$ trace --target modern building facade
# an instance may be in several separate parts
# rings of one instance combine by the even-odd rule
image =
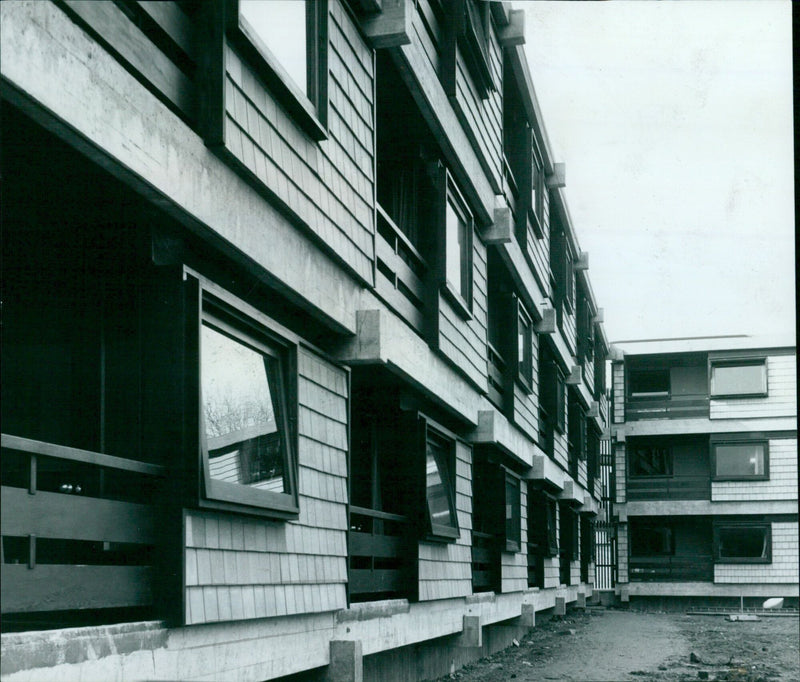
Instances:
[[[618,523],[618,592],[624,601],[641,597],[694,597],[731,599],[781,597],[796,601],[798,594],[798,521],[796,393],[796,350],[793,338],[722,337],[718,338],[622,343],[613,347],[613,443],[616,459],[616,498],[613,512]]]
[[[608,412],[604,370],[608,342],[564,195],[564,168],[553,160],[524,55],[523,14],[500,3],[471,0],[325,0],[285,3],[238,0],[71,2],[62,0],[0,3],[3,179],[2,538],[2,679],[158,679],[263,680],[296,673],[341,680],[429,678],[507,644],[542,611],[585,601],[594,588],[593,523],[600,501],[599,454]]]

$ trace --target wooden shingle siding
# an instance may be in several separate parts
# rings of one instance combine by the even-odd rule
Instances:
[[[572,356],[576,353],[577,334],[576,325],[576,319],[573,304],[571,313],[565,305],[563,309],[563,315],[561,329],[563,338]]]
[[[612,364],[612,389],[613,411],[613,417],[614,423],[623,423],[625,420],[625,387],[624,364],[620,362],[616,362]]]
[[[626,447],[626,443],[616,443],[614,464],[616,471],[616,491],[611,491],[615,493],[615,498],[618,503],[622,503],[626,502],[626,488],[627,474]]]
[[[329,0],[328,91],[328,138],[318,143],[309,138],[295,123],[250,67],[231,46],[226,47],[225,148],[351,269],[367,283],[372,283],[374,248],[373,188],[374,184],[374,110],[373,93],[374,71],[371,51],[362,40],[338,0]]]
[[[466,374],[478,387],[485,389],[487,380],[486,350],[487,260],[486,246],[475,236],[473,240],[473,307],[471,319],[465,321],[453,307],[445,296],[440,293],[439,320],[439,350]]]
[[[768,444],[769,480],[727,481],[711,481],[711,501],[798,500],[797,438],[770,439]]]
[[[444,543],[419,542],[419,597],[421,601],[449,598],[470,595],[472,590],[471,551],[472,507],[472,448],[461,441],[457,441],[456,452],[456,504],[460,534],[456,542]]]
[[[485,100],[479,96],[459,49],[457,56],[456,91],[456,109],[461,119],[464,129],[483,164],[493,188],[499,192],[502,172],[502,53],[495,32],[491,27],[488,31],[488,52],[491,72],[496,88]]]
[[[326,611],[345,607],[347,503],[347,378],[344,372],[310,351],[302,348],[298,351],[299,454],[299,481],[300,513],[297,520],[289,522],[255,519],[214,512],[187,511],[185,542],[186,618],[188,624]]]
[[[741,419],[763,417],[795,416],[797,412],[796,375],[796,355],[786,355],[767,356],[767,378],[768,394],[766,398],[752,398],[710,399],[710,419],[719,419],[732,418]]]

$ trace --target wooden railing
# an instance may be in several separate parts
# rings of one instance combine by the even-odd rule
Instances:
[[[635,420],[656,419],[671,419],[709,417],[709,397],[703,393],[698,395],[668,396],[656,396],[652,397],[638,396],[629,396],[625,407],[627,419],[631,421]]]
[[[472,530],[472,541],[471,560],[473,592],[500,591],[500,550],[497,537],[493,534]]]
[[[507,366],[504,359],[491,343],[487,343],[488,359],[487,357],[488,377],[488,397],[493,404],[502,410],[504,406],[506,387],[506,374]]]
[[[376,262],[377,270],[376,291],[386,302],[392,308],[419,333],[424,333],[425,319],[425,282],[428,266],[420,253],[378,203],[377,209]]]
[[[3,478],[2,493],[2,614],[152,606],[153,562],[157,537],[156,507],[150,501],[159,499],[159,480],[165,476],[165,467],[94,452],[3,434],[2,439]]]
[[[627,496],[628,500],[659,499],[688,500],[711,500],[711,487],[710,474],[703,475],[684,475],[649,477],[628,477]]]
[[[409,597],[414,587],[411,523],[408,517],[355,506],[350,506],[349,559],[349,592],[352,602],[397,597]]]
[[[693,555],[689,557],[677,557],[673,556],[659,557],[631,557],[629,567],[630,580],[638,582],[685,581],[713,581],[713,560],[711,555]]]

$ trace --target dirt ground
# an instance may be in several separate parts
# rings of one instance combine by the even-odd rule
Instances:
[[[563,618],[541,617],[534,630],[516,645],[440,679],[467,682],[504,682],[508,680],[560,680],[591,681],[654,680],[660,682],[682,682],[701,680],[726,680],[732,682],[770,682],[779,680],[800,681],[800,620],[793,617],[762,617],[758,622],[729,622],[722,616],[691,616],[678,613],[644,613],[610,609],[590,608],[586,613],[572,612]]]

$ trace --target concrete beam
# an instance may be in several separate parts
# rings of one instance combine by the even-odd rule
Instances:
[[[570,372],[566,379],[566,384],[570,386],[577,386],[581,384],[583,380],[583,369],[581,365],[572,365]]]
[[[471,440],[472,444],[482,444],[493,445],[523,466],[532,467],[534,457],[538,449],[536,445],[523,435],[505,416],[494,409],[478,411],[478,427],[473,433]]]
[[[545,183],[548,189],[554,189],[566,187],[566,182],[565,175],[566,177],[565,163],[553,163],[553,172],[546,177]]]
[[[557,326],[556,317],[556,311],[552,308],[546,308],[542,310],[542,319],[534,325],[534,330],[539,334],[555,334]]]
[[[331,640],[330,645],[330,660],[326,677],[327,682],[363,682],[363,664],[362,645],[360,641],[344,640]]]
[[[514,47],[525,44],[525,11],[522,9],[513,9],[509,11],[508,24],[498,30],[498,36],[500,44],[503,48]]]
[[[527,480],[542,481],[548,484],[549,487],[562,490],[564,486],[564,473],[553,460],[544,454],[534,454],[533,461],[531,469],[523,475],[523,479]]]
[[[797,500],[752,500],[730,501],[696,500],[649,500],[645,501],[632,501],[627,503],[628,517],[643,516],[689,515],[701,516],[712,515],[736,515],[769,514],[779,515],[790,514],[797,515]]]
[[[494,218],[493,223],[480,234],[484,243],[489,244],[510,243],[513,239],[513,222],[511,210],[504,196],[500,195],[495,196]]]

